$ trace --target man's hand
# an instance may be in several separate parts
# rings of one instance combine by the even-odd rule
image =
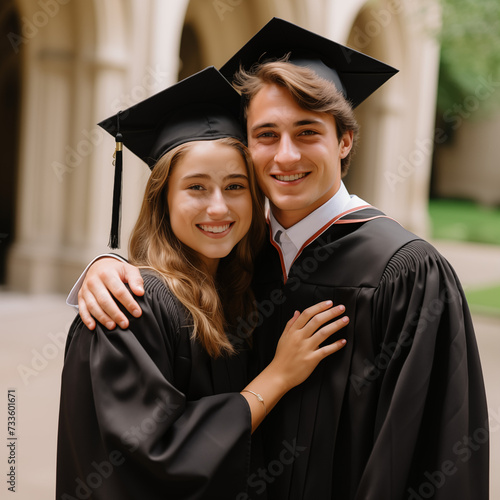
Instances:
[[[79,313],[83,322],[92,331],[96,325],[94,318],[110,330],[116,327],[115,322],[122,328],[127,328],[129,324],[128,320],[118,307],[112,295],[134,316],[139,317],[143,312],[123,283],[127,283],[134,294],[140,296],[144,295],[143,280],[137,267],[131,265],[110,257],[103,257],[95,262],[88,270],[84,281],[78,295]]]

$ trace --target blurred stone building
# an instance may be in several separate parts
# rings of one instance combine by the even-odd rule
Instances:
[[[478,99],[475,94],[465,98],[471,103],[470,112],[465,108],[458,108],[458,112],[449,115],[451,125],[454,129],[449,139],[440,144],[436,144],[433,186],[434,194],[439,197],[472,200],[486,207],[500,207],[500,151],[499,147],[500,127],[500,113],[495,113],[488,117],[477,120],[468,119],[467,113],[472,114],[476,109]],[[478,83],[477,94],[486,96],[498,90],[500,82],[496,81],[491,82],[485,77]]]
[[[0,137],[2,156],[0,167],[0,279],[9,289],[33,292],[66,292],[87,262],[98,253],[106,251],[110,222],[114,140],[97,127],[95,123],[153,94],[210,64],[219,67],[245,42],[273,16],[281,17],[380,59],[398,68],[401,72],[356,110],[361,126],[361,142],[346,182],[348,189],[388,213],[410,229],[425,236],[427,231],[427,205],[432,151],[439,49],[431,33],[440,19],[433,1],[423,0],[179,0],[2,0],[0,4],[0,107],[2,114]],[[124,177],[121,254],[126,254],[126,244],[140,205],[149,169],[126,150],[124,157]]]

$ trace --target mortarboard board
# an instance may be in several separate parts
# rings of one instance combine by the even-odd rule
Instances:
[[[225,77],[231,80],[240,67],[249,71],[253,65],[269,60],[273,60],[290,54],[289,62],[302,66],[310,67],[320,76],[334,83],[337,89],[341,91],[346,99],[350,101],[353,108],[357,106],[395,74],[398,70],[375,59],[279,18],[273,18],[232,57],[224,64],[220,70]]]
[[[122,142],[132,152],[148,164],[150,168],[168,151],[184,143],[199,140],[211,140],[224,137],[236,137],[243,141],[244,136],[238,120],[240,113],[240,96],[223,76],[212,65],[187,78],[98,124],[114,137],[119,132],[122,136]]]
[[[227,80],[212,65],[137,104],[99,123],[99,125],[112,135],[116,140],[112,225],[109,246],[114,249],[119,246],[119,232],[122,176],[122,144],[153,168],[157,161],[167,152],[184,143],[203,140],[213,140],[225,137],[234,137],[244,142],[245,136],[239,121],[241,102],[240,96]]]

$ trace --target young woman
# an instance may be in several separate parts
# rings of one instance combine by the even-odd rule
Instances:
[[[117,116],[124,144],[153,167],[140,213],[130,241],[129,256],[132,263],[142,268],[146,294],[138,299],[143,312],[140,318],[129,317],[129,328],[109,331],[100,325],[91,333],[77,316],[69,332],[62,379],[58,451],[57,498],[136,499],[225,499],[244,498],[249,470],[251,434],[287,391],[304,381],[322,359],[342,348],[346,341],[324,342],[347,323],[347,317],[327,324],[344,310],[325,301],[295,315],[287,324],[272,362],[247,385],[246,339],[237,338],[238,324],[258,313],[251,294],[252,260],[264,235],[263,200],[257,186],[236,116],[239,108],[239,96],[214,68],[208,68]],[[114,136],[118,131],[114,119],[102,123]]]

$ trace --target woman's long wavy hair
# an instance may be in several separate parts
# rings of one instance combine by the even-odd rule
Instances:
[[[235,347],[227,335],[236,328],[239,319],[248,317],[254,310],[254,297],[250,287],[253,273],[253,263],[255,255],[262,243],[265,235],[264,199],[257,185],[249,152],[241,142],[232,138],[223,138],[213,142],[235,148],[246,163],[253,206],[251,228],[226,258],[220,260],[216,276],[212,276],[199,256],[176,237],[171,228],[167,198],[169,176],[172,170],[191,148],[193,143],[185,143],[166,153],[153,168],[148,182],[139,216],[131,236],[129,247],[130,262],[139,267],[153,269],[163,278],[172,292],[190,313],[193,325],[193,337],[199,340],[211,357],[235,353]]]

